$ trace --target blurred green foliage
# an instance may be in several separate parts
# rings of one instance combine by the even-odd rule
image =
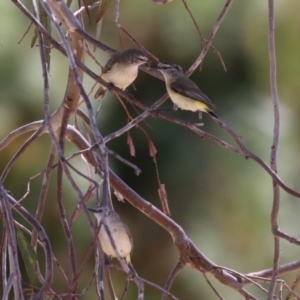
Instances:
[[[142,125],[158,150],[157,159],[161,182],[166,185],[172,217],[179,223],[204,254],[218,264],[245,273],[271,267],[273,259],[273,240],[270,228],[270,216],[272,204],[272,183],[270,177],[257,164],[215,144],[211,141],[202,139],[186,129],[156,118],[149,118]],[[225,73],[216,54],[210,51],[204,61],[201,71],[197,70],[191,77],[212,100],[217,107],[217,112],[228,125],[241,135],[246,146],[265,161],[269,161],[273,130],[273,108],[270,94],[268,46],[268,20],[267,1],[235,1],[219,30],[213,44],[221,54],[227,68]],[[21,125],[43,118],[43,82],[38,47],[30,49],[33,27],[19,45],[21,39],[30,23],[12,2],[0,1],[0,80],[1,118],[0,139]],[[294,0],[278,2],[276,6],[276,45],[278,68],[278,86],[281,103],[281,133],[278,163],[279,176],[293,189],[300,190],[299,178],[299,119],[297,115],[300,109],[299,95],[300,91],[299,79],[300,67],[299,13],[300,3]],[[201,45],[199,37],[191,19],[182,2],[177,0],[166,5],[156,6],[149,0],[121,0],[120,18],[121,23],[127,31],[149,51],[161,60],[175,62],[187,69],[200,53]],[[140,276],[163,286],[170,271],[179,258],[168,234],[162,229],[128,204],[118,202],[114,199],[116,209],[131,230],[134,238],[133,263]],[[155,169],[144,134],[137,128],[131,130],[137,156],[130,157],[125,135],[107,144],[111,149],[140,167],[143,172],[138,178],[131,169],[112,159],[110,164],[120,177],[148,201],[160,207]],[[44,169],[50,144],[48,136],[43,136],[28,149],[15,165],[4,184],[18,200],[25,192],[28,178]],[[55,174],[51,183],[43,223],[53,245],[54,251],[61,264],[66,267],[66,243],[58,216],[55,194]],[[175,281],[172,291],[181,299],[217,299],[201,275],[186,267]],[[69,64],[64,56],[52,49],[50,75],[50,103],[53,112],[63,99]],[[105,136],[126,124],[127,118],[124,110],[114,95],[110,94],[103,102],[98,122],[101,133]],[[203,34],[207,38],[225,2],[216,0],[204,1],[186,0]],[[141,72],[134,87],[127,88],[143,103],[150,105],[165,93],[164,83]],[[282,229],[297,237],[300,201],[283,192],[279,219]],[[103,19],[101,41],[118,49],[136,46],[122,33],[122,47],[115,24],[115,5],[112,1]],[[79,266],[92,240],[85,217],[80,215],[73,228]],[[40,189],[41,177],[32,181],[30,195],[22,204],[34,214]],[[30,135],[18,139],[1,152],[0,169],[3,170],[8,161]],[[69,183],[65,180],[64,200],[69,218],[78,203],[76,196]],[[205,115],[203,130],[232,143],[232,139]],[[283,241],[281,264],[299,258],[299,249]],[[240,295],[209,277],[217,289],[226,299],[241,299]],[[90,260],[78,290],[86,286],[93,271],[93,259]],[[56,276],[54,284],[56,290],[63,292],[66,285],[60,274]],[[158,292],[147,286],[146,299],[158,299]],[[191,112],[168,112],[185,120],[191,118]],[[88,56],[85,63],[96,72],[100,73],[99,67]],[[95,54],[103,64],[109,57],[98,49]],[[95,82],[86,76],[83,82],[88,92]],[[78,158],[71,161],[75,166],[85,171],[83,163]],[[86,21],[86,30],[95,35],[93,19],[90,26]],[[88,184],[79,177],[75,178],[84,191]],[[120,281],[119,294],[124,284],[123,275],[113,274]],[[248,288],[259,297],[267,297],[255,288]],[[94,299],[93,288],[83,299]],[[132,283],[130,291],[131,298],[137,293]],[[70,155],[75,149],[68,144],[67,151]],[[173,107],[169,99],[162,107]],[[295,278],[292,274],[286,277],[290,283]],[[99,103],[93,102],[95,109]]]

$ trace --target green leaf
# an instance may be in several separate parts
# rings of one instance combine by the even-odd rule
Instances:
[[[32,37],[31,44],[31,48],[33,48],[36,42],[38,35],[37,29],[35,29],[34,32],[34,36]]]
[[[91,23],[90,13],[88,5],[89,5],[88,0],[83,0],[84,5],[85,9],[86,12],[88,17],[89,23]]]
[[[96,22],[97,23],[101,20],[107,9],[111,1],[112,0],[102,0],[100,6],[99,5],[99,10],[97,15]]]
[[[40,20],[43,25],[47,31],[50,36],[51,34],[51,24],[49,16],[48,16],[43,7],[40,1],[39,2],[40,16]],[[50,41],[46,38],[44,38],[44,45],[43,45],[45,50],[47,67],[48,71],[50,70],[50,59],[51,49],[51,45]]]
[[[41,23],[45,28],[49,34],[50,36],[51,34],[51,25],[49,16],[48,16],[40,2],[39,1],[40,20]],[[45,52],[47,68],[48,72],[50,69],[50,59],[51,49],[51,45],[50,41],[46,38],[43,38],[44,42],[43,46],[45,50]],[[31,47],[32,49],[35,45],[38,37],[38,32],[36,28],[35,27],[34,35],[31,41]]]
[[[27,239],[25,237],[19,228],[17,228],[17,238],[18,246],[20,250],[25,266],[26,270],[27,273],[32,287],[39,287],[41,286],[34,268],[34,264],[38,261],[38,259],[37,255]]]

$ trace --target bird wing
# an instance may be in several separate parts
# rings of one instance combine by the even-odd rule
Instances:
[[[175,92],[184,96],[198,101],[203,103],[207,105],[211,108],[216,108],[211,101],[200,89],[194,82],[185,76],[179,76],[174,82],[170,84],[171,89]]]
[[[103,73],[107,73],[113,66],[114,65],[118,62],[120,54],[121,53],[115,53],[117,54],[113,54],[111,58],[108,60],[106,64],[103,68]]]

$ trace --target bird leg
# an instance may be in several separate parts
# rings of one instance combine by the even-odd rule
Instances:
[[[128,93],[127,90],[123,90],[127,92],[128,96],[129,98],[134,100],[135,99],[133,95],[130,93]],[[128,102],[129,102],[129,101],[128,100]]]
[[[204,126],[204,123],[193,123],[193,125],[197,126],[195,127],[200,127]]]
[[[130,281],[135,279],[133,278],[136,278],[136,272],[134,272],[134,271],[130,269],[131,270],[127,273],[126,274],[126,280]]]
[[[110,265],[111,259],[111,258],[106,255],[104,255],[104,262],[105,266]]]
[[[192,119],[194,115],[194,111],[191,117],[192,118],[189,118],[186,122],[187,125],[192,124],[197,127],[205,126],[204,125],[204,123],[194,123],[193,124]]]
[[[178,107],[175,103],[173,106],[173,110],[176,111],[177,111]]]
[[[199,120],[202,120],[202,112],[200,111],[198,111],[198,116]]]

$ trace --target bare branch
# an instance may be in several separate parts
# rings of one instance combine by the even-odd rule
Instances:
[[[277,174],[277,155],[279,143],[280,123],[279,99],[278,95],[276,73],[276,64],[275,41],[275,25],[274,0],[268,0],[269,8],[269,21],[268,38],[269,52],[270,74],[270,78],[271,92],[273,101],[274,117],[273,141],[271,149],[270,162],[271,169]],[[271,219],[272,231],[274,235],[274,251],[273,272],[267,300],[271,300],[273,297],[278,277],[278,273],[280,254],[280,241],[279,236],[275,233],[280,232],[278,224],[278,219],[280,200],[280,191],[278,183],[273,179],[273,204],[272,208]]]

